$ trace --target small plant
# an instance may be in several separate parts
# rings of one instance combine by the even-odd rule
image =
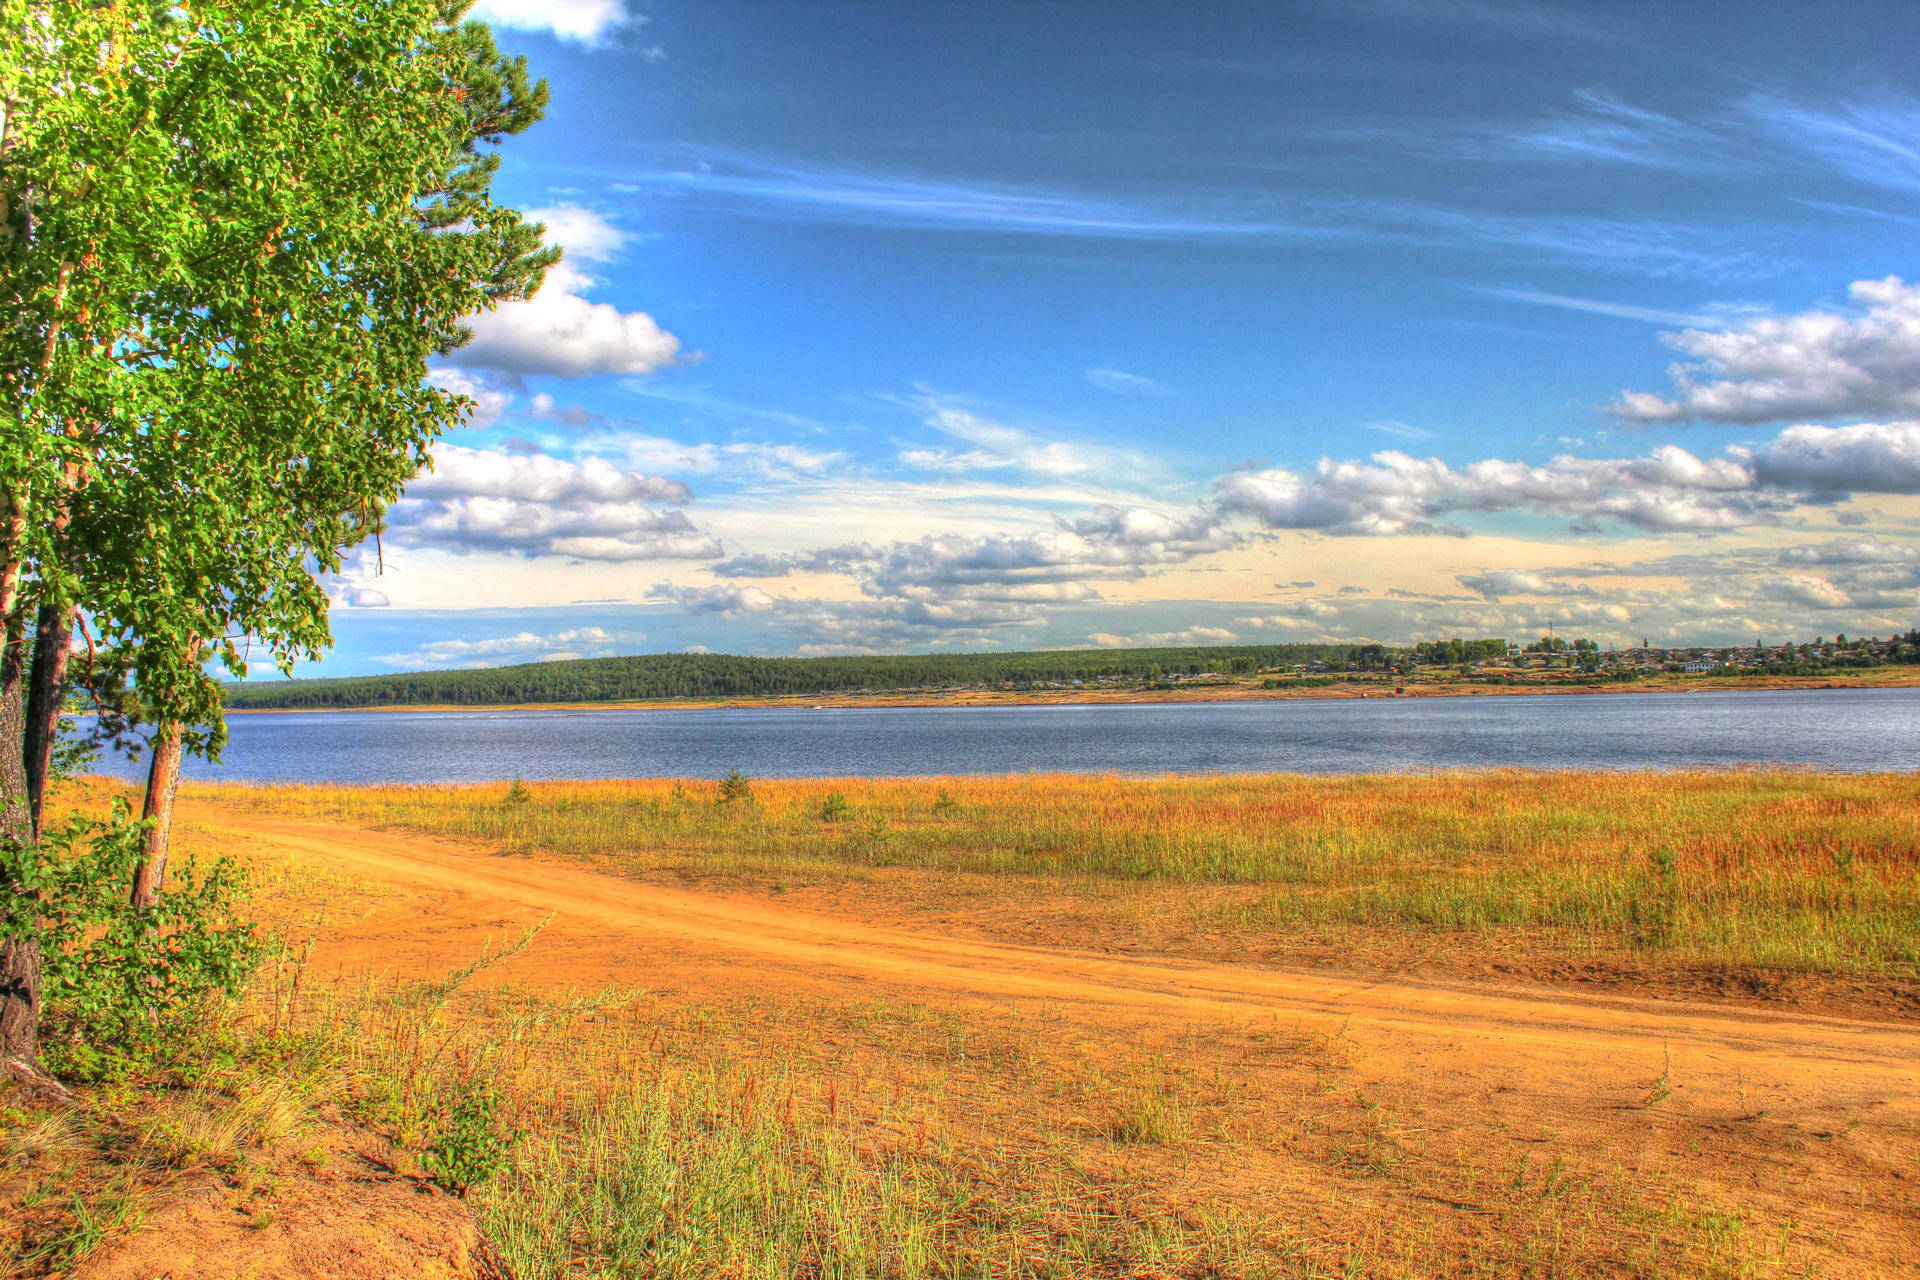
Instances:
[[[885,817],[876,817],[865,825],[863,833],[866,850],[869,861],[878,862],[882,860],[896,835]]]
[[[514,807],[525,805],[532,799],[532,792],[520,778],[516,777],[502,801],[505,806]]]
[[[422,1168],[434,1182],[463,1197],[474,1187],[484,1184],[507,1167],[514,1135],[503,1133],[497,1119],[499,1096],[488,1086],[470,1092],[446,1114],[434,1141],[421,1158]]]
[[[948,789],[943,788],[938,793],[932,805],[932,813],[937,816],[946,816],[957,811],[959,807],[959,802]]]
[[[822,803],[819,812],[820,819],[825,822],[839,822],[850,816],[853,810],[843,793],[836,791],[828,794]]]
[[[719,781],[719,798],[721,803],[752,802],[751,779],[736,768]]]

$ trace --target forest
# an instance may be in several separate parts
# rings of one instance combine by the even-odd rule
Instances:
[[[1275,645],[793,658],[677,653],[529,663],[497,668],[226,685],[224,703],[228,709],[335,708],[407,705],[487,705],[825,693],[829,691],[910,689],[969,684],[1025,684],[1253,670],[1313,661],[1340,664],[1360,661],[1352,645],[1280,644]]]

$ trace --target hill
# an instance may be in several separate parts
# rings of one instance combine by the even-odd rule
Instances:
[[[1357,651],[1346,645],[1279,644],[1252,646],[800,658],[764,658],[719,654],[676,653],[529,663],[507,667],[227,685],[225,700],[228,709],[335,708],[417,705],[487,705],[804,694],[853,689],[874,690],[1145,677],[1151,674],[1249,670],[1311,661],[1349,662]]]

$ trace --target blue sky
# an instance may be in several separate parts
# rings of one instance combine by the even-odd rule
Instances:
[[[1920,225],[1920,87],[1905,55],[1910,9],[1874,4],[1543,5],[1441,0],[1274,4],[485,2],[476,11],[553,86],[548,120],[507,148],[497,196],[541,215],[569,252],[539,298],[477,319],[476,341],[433,376],[476,397],[476,413],[394,511],[381,572],[363,555],[335,585],[337,650],[312,675],[688,648],[777,653],[1538,634],[1549,623],[1610,642],[1719,643],[1903,630],[1920,623],[1920,295],[1910,246]]]

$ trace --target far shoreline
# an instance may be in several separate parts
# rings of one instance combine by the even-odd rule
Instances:
[[[1920,668],[1903,667],[1895,669],[1871,669],[1857,675],[1730,677],[1665,674],[1636,681],[1594,685],[1547,683],[1499,686],[1409,678],[1400,682],[1352,683],[1300,689],[1266,689],[1251,681],[1197,688],[1185,696],[1178,690],[1098,690],[1076,689],[971,690],[942,696],[918,689],[803,695],[692,697],[583,702],[536,702],[473,704],[420,703],[359,706],[224,708],[226,716],[302,713],[572,711],[643,710],[934,708],[1013,706],[1175,705],[1196,703],[1619,694],[1920,687]]]

